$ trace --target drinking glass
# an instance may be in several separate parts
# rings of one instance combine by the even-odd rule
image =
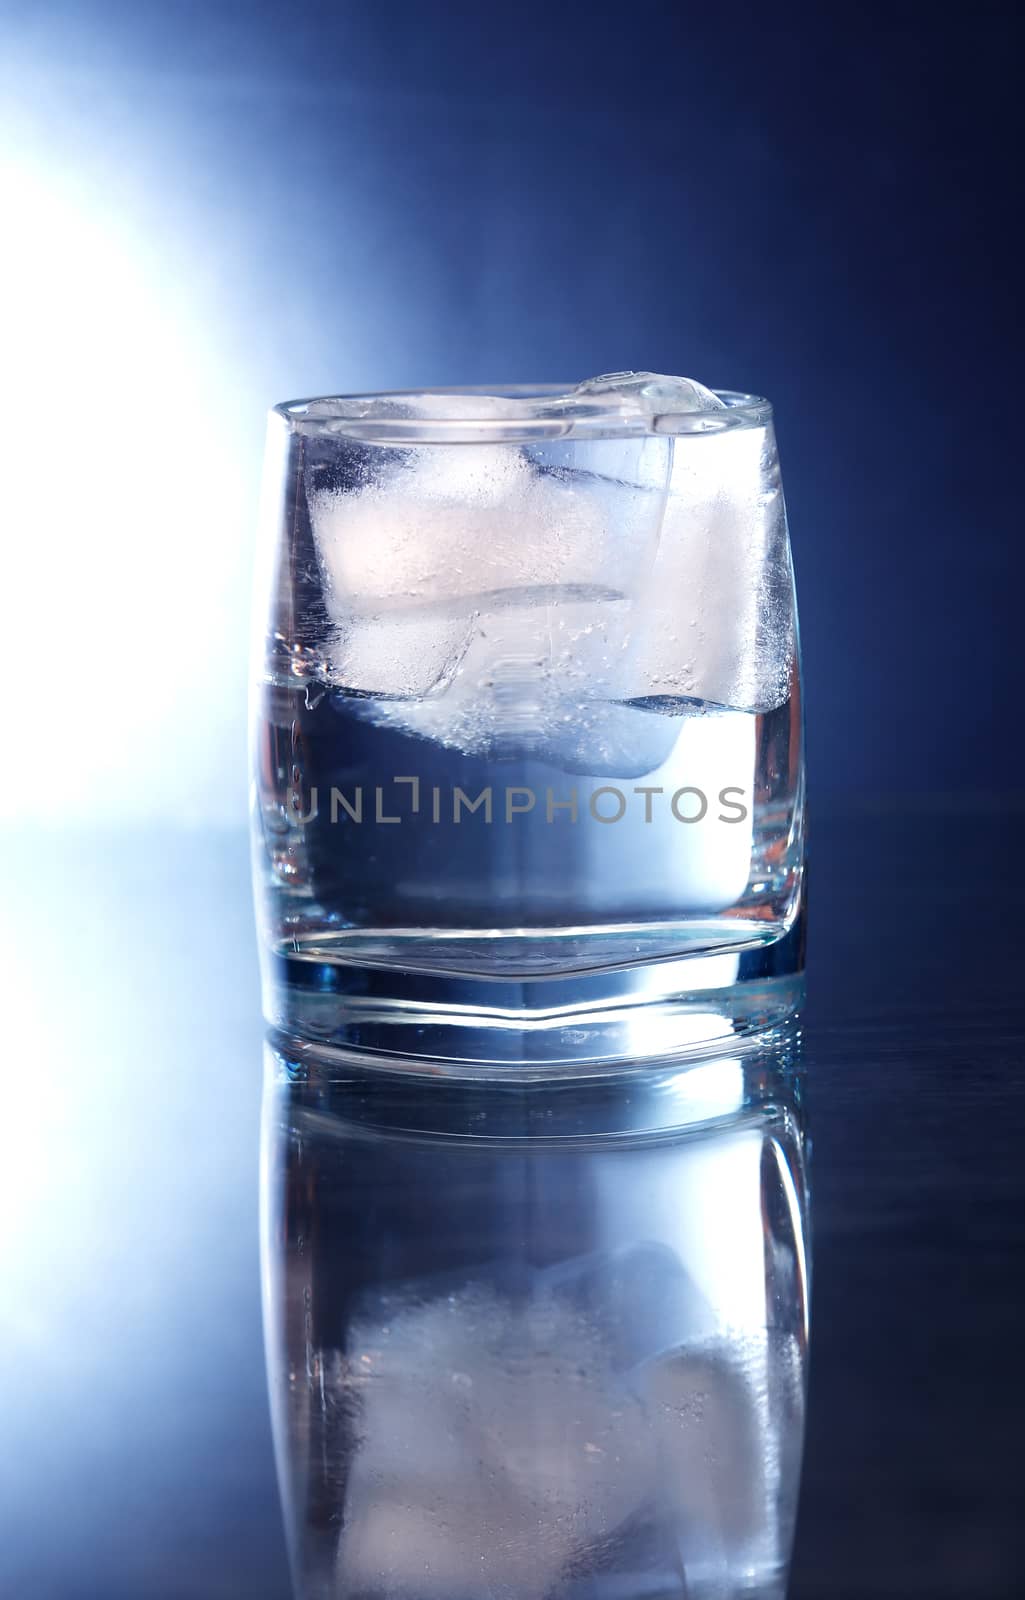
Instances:
[[[688,1054],[727,1034],[769,1027],[799,1005],[803,959],[803,766],[799,658],[791,560],[771,410],[764,399],[650,374],[616,374],[580,385],[341,396],[282,404],[271,412],[254,651],[252,806],[255,872],[267,1021],[319,1047],[435,1062],[439,1071],[550,1073],[606,1070],[633,1058]]]

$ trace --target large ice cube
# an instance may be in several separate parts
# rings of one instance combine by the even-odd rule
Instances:
[[[669,452],[661,441],[634,440],[630,445],[635,465],[630,482],[601,478],[593,472],[531,460],[517,444],[430,445],[401,453],[366,486],[353,490],[308,488],[311,523],[325,581],[326,600],[332,615],[377,612],[414,603],[457,602],[510,589],[599,584],[623,590],[653,558],[664,501]],[[583,446],[593,457],[596,446]]]
[[[628,372],[597,378],[544,402],[544,416],[561,420],[558,440],[516,442],[515,411],[525,403],[484,396],[419,396],[412,415],[459,424],[461,442],[379,448],[361,482],[344,488],[309,475],[306,495],[333,633],[324,643],[325,675],[333,683],[388,702],[374,712],[381,720],[470,754],[487,755],[513,744],[569,770],[640,776],[666,760],[675,737],[658,717],[640,720],[617,709],[619,701],[672,695],[748,710],[771,710],[788,694],[794,647],[788,546],[771,430],[729,424],[725,402],[692,380]],[[512,424],[512,439],[503,441],[494,424]]]
[[[653,373],[628,371],[603,375],[583,382],[556,403],[568,412],[582,410],[590,406],[604,410],[613,408],[624,420],[639,417],[656,432],[675,431],[673,419],[684,417],[692,419],[696,414],[722,412],[727,409],[724,401],[712,391],[692,379]]]
[[[528,582],[560,582],[565,565],[563,543],[524,537],[524,525],[537,518],[532,470],[520,450],[513,445],[435,446],[410,452],[368,486],[355,491],[310,492],[310,515],[325,582],[325,603],[336,629],[326,648],[331,680],[364,694],[403,695],[414,701],[450,678],[476,629],[477,616],[487,594],[514,592]],[[577,503],[562,507],[582,570],[598,561],[593,528]],[[439,723],[442,730],[460,719],[453,702]],[[511,506],[522,506],[522,525],[516,526]]]
[[[473,634],[473,619],[440,615],[428,608],[367,616],[352,612],[339,621],[322,647],[323,674],[330,685],[418,705],[421,697],[438,693],[451,678]]]
[[[550,744],[583,698],[616,698],[626,660],[632,619],[631,599],[641,591],[655,558],[670,463],[668,440],[619,440],[597,460],[594,445],[583,447],[608,474],[568,468],[550,446],[528,457],[518,445],[431,446],[401,453],[374,482],[355,490],[307,488],[332,632],[323,643],[325,674],[332,683],[368,695],[403,700],[381,708],[381,720],[476,755],[504,746],[519,728]]]
[[[767,711],[781,704],[788,696],[794,652],[792,573],[777,458],[771,432],[761,427],[746,427],[676,437],[671,480],[657,553],[638,605],[627,672],[632,695],[684,695],[741,709]]]
[[[619,691],[630,637],[631,603],[617,592],[581,585],[536,590],[524,588],[480,598],[480,609],[471,613],[469,638],[441,695],[372,708],[374,719],[473,755],[527,753],[589,771],[649,771],[667,752],[673,736],[659,719],[621,710],[617,718],[609,704]],[[624,720],[632,715],[635,726],[627,728]]]

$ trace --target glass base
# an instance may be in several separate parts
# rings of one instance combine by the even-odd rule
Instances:
[[[797,1012],[803,1000],[804,909],[777,939],[607,970],[524,976],[417,970],[362,959],[356,949],[318,953],[300,948],[264,956],[264,1006],[267,1022],[293,1039],[394,1067],[464,1076],[513,1077],[579,1076],[619,1069],[638,1061],[685,1059],[740,1036],[762,1032]]]
[[[589,1143],[624,1140],[774,1114],[781,1105],[798,1110],[803,1103],[800,1018],[792,1016],[765,1030],[737,1035],[682,1057],[608,1065],[601,1072],[499,1072],[497,1079],[477,1071],[439,1071],[436,1063],[365,1055],[346,1049],[314,1045],[279,1030],[269,1030],[264,1048],[267,1095],[284,1095],[315,1113],[344,1118],[350,1127],[449,1140],[463,1147],[469,1141],[527,1141],[533,1146],[583,1138]]]

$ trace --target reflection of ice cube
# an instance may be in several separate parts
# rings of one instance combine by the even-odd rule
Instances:
[[[637,1376],[651,1422],[661,1467],[659,1497],[667,1522],[673,1528],[681,1566],[687,1578],[687,1593],[730,1600],[743,1573],[769,1584],[784,1565],[789,1531],[781,1528],[777,1498],[783,1486],[780,1482],[780,1429],[790,1423],[773,1405],[776,1389],[776,1341],[765,1329],[747,1334],[719,1337],[705,1348],[681,1349],[648,1365]],[[797,1484],[786,1483],[786,1493],[791,1495]]]
[[[614,1153],[600,1153],[594,1165],[596,1208],[607,1266],[595,1265],[595,1294],[611,1300],[610,1281],[623,1276],[646,1311],[647,1337],[640,1322],[628,1348],[638,1356],[630,1380],[645,1405],[660,1466],[658,1494],[662,1520],[674,1533],[689,1595],[732,1597],[745,1570],[758,1575],[751,1589],[771,1593],[788,1547],[797,1489],[803,1401],[801,1347],[786,1322],[801,1323],[800,1306],[772,1302],[785,1277],[767,1277],[765,1130],[738,1126],[718,1136],[680,1142],[669,1164],[656,1148],[632,1153],[631,1183],[625,1184]],[[786,1253],[801,1249],[798,1231],[780,1240]],[[658,1281],[662,1280],[668,1315],[659,1316]],[[642,1251],[629,1246],[639,1235],[650,1241]]]
[[[626,1372],[666,1349],[679,1347],[680,1340],[704,1330],[708,1309],[676,1252],[660,1243],[648,1242],[597,1251],[562,1262],[541,1272],[538,1280],[548,1295],[555,1295],[603,1329],[611,1362],[617,1372]]]
[[[767,711],[787,698],[794,647],[792,580],[783,504],[774,447],[765,429],[748,427],[677,438],[674,442],[674,464],[658,553],[639,604],[628,667],[629,692],[634,695],[668,694],[687,695],[739,708]]]
[[[373,1592],[388,1600],[413,1592],[453,1600],[486,1592],[542,1595],[574,1574],[591,1577],[608,1552],[645,1525],[656,1539],[647,1556],[674,1562],[690,1593],[727,1599],[745,1574],[771,1583],[785,1555],[796,1482],[801,1394],[800,1354],[793,1338],[756,1326],[699,1333],[710,1311],[680,1260],[666,1247],[649,1244],[584,1256],[533,1273],[524,1293],[505,1295],[485,1283],[457,1288],[427,1279],[371,1303],[351,1326],[344,1381],[358,1442],[348,1468],[336,1568],[338,1594]]]
[[[351,1329],[348,1367],[359,1416],[360,1441],[348,1475],[337,1575],[340,1594],[370,1591],[389,1597],[413,1592],[455,1600],[488,1592],[544,1594],[575,1555],[626,1522],[653,1492],[651,1445],[641,1406],[615,1375],[599,1323],[540,1286],[525,1299],[504,1298],[484,1285],[425,1299],[426,1285],[418,1285],[403,1305],[377,1308]]]

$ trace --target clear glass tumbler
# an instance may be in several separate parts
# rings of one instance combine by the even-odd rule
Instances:
[[[798,642],[791,559],[770,406],[765,400],[650,374],[617,374],[577,386],[362,395],[283,404],[271,412],[255,649],[252,815],[267,1020],[318,1046],[435,1061],[441,1070],[575,1071],[696,1050],[728,1033],[766,1027],[798,1006],[803,955],[803,763]]]

